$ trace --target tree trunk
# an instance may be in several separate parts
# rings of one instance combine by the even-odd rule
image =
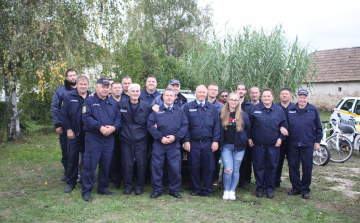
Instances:
[[[15,141],[22,141],[23,139],[22,133],[20,127],[19,115],[17,105],[16,89],[16,85],[15,81],[11,81],[12,78],[6,77],[5,78],[5,90],[7,109],[8,114],[7,129],[7,140],[10,141],[14,140]],[[14,77],[14,71],[12,71],[12,77]]]

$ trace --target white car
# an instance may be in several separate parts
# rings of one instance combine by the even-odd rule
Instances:
[[[341,100],[338,104],[332,111],[332,113],[330,117],[330,121],[337,121],[339,120],[338,113],[340,113],[341,117],[345,123],[350,125],[354,125],[354,121],[352,121],[348,119],[353,118],[357,119],[360,118],[360,97],[346,97],[342,99]]]

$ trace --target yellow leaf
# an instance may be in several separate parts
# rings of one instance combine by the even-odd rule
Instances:
[[[45,185],[47,185],[47,182],[45,182]]]

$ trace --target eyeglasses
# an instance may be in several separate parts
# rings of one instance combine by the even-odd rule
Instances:
[[[228,97],[228,95],[222,95],[219,97]]]
[[[240,100],[234,99],[230,99],[227,101],[234,102],[238,102]]]

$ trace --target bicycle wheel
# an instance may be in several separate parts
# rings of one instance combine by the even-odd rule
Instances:
[[[330,159],[333,162],[341,163],[344,162],[350,158],[353,152],[353,146],[350,140],[345,137],[341,135],[337,134],[330,137],[326,140],[327,146],[331,154]]]
[[[314,164],[319,166],[323,166],[327,165],[330,160],[330,152],[328,148],[324,145],[320,145],[320,147],[319,151],[314,151],[313,154],[313,162]]]

